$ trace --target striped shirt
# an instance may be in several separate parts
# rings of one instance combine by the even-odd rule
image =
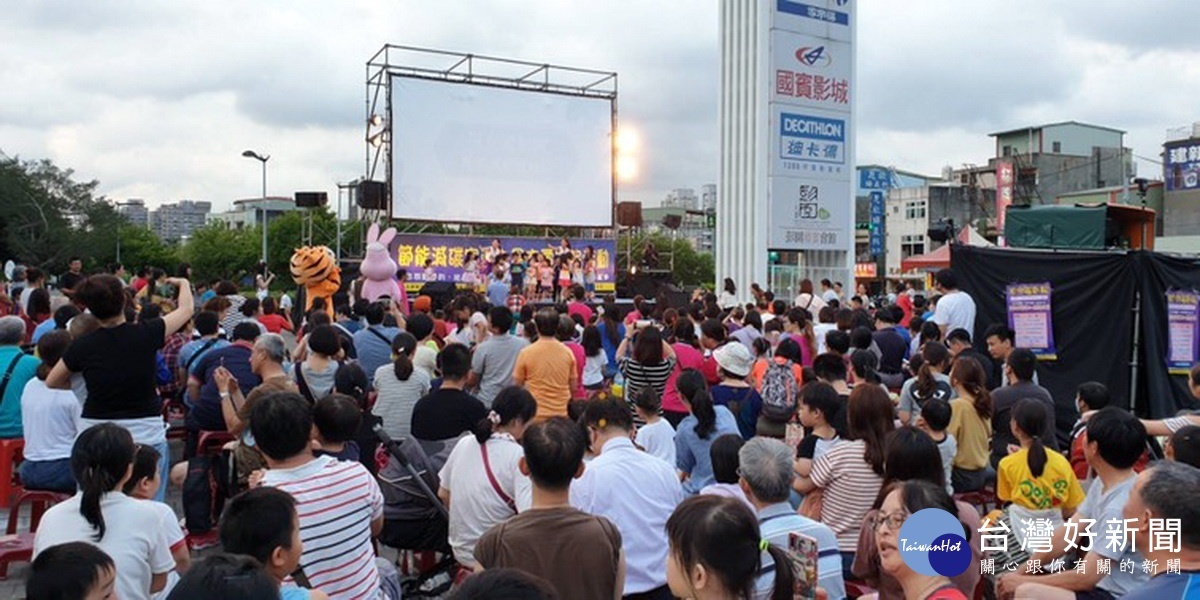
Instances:
[[[675,358],[667,358],[655,364],[643,364],[632,358],[627,357],[620,360],[619,365],[620,370],[625,379],[624,389],[626,399],[632,412],[634,400],[643,388],[653,388],[660,399],[665,392],[667,382],[671,375],[675,365]],[[634,412],[635,422],[640,425],[644,423]]]
[[[380,598],[381,584],[371,541],[371,526],[373,521],[383,517],[383,498],[375,478],[358,462],[341,462],[329,456],[322,456],[293,469],[273,469],[267,470],[262,483],[287,492],[295,498],[304,548],[300,565],[313,587],[327,593],[331,598],[363,600]]]
[[[826,591],[830,600],[838,600],[846,596],[837,537],[828,526],[796,513],[786,501],[761,508],[758,515],[761,538],[782,549],[788,550],[792,532],[812,538],[817,541],[818,551],[817,574],[818,585]],[[775,579],[775,565],[770,553],[763,551],[761,566],[756,581],[755,598],[761,600],[770,599]]]
[[[837,536],[839,549],[844,552],[855,552],[860,528],[864,517],[871,508],[882,486],[883,478],[874,472],[864,458],[866,447],[862,439],[837,444],[813,463],[811,479],[823,492],[821,522],[829,526]]]

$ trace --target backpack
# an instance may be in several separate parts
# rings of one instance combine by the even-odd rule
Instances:
[[[189,459],[187,472],[182,489],[182,499],[183,511],[187,529],[190,534],[202,534],[213,530],[216,526],[230,491],[229,477],[231,472],[229,464],[230,458],[223,452],[217,455],[198,455]]]
[[[761,415],[768,420],[777,423],[786,423],[794,416],[796,409],[797,388],[793,367],[793,362],[789,360],[781,364],[772,359],[769,363],[763,378],[760,394],[762,399]]]
[[[923,396],[916,388],[916,383],[914,382],[913,387],[910,392],[918,409],[923,408],[924,404],[929,401],[935,399],[949,402],[953,394],[953,390],[948,382],[941,380],[936,380],[934,389],[928,397]]]

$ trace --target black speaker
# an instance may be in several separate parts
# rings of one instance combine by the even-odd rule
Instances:
[[[617,221],[619,226],[628,227],[641,227],[643,223],[642,218],[642,206],[641,202],[620,202],[617,206]]]
[[[678,214],[668,214],[663,217],[662,223],[667,229],[675,230],[679,229],[682,224],[682,216]]]
[[[428,296],[431,298],[432,310],[439,310],[449,305],[457,292],[457,287],[454,282],[446,281],[438,281],[434,282],[428,282],[423,285],[419,291],[419,295]]]
[[[358,187],[357,200],[357,205],[361,208],[369,210],[384,210],[388,207],[387,186],[386,182],[374,181],[361,181]]]
[[[328,202],[327,192],[296,192],[294,196],[296,206],[303,208],[311,208],[327,206]]]

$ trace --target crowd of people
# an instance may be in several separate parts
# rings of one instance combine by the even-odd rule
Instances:
[[[943,600],[988,594],[1003,598],[1185,598],[1200,566],[1200,515],[1190,498],[1200,486],[1200,416],[1143,422],[1121,408],[1101,382],[1080,382],[1076,398],[1056,398],[1038,384],[1037,359],[1002,323],[977,330],[974,302],[948,270],[938,272],[932,300],[902,288],[893,302],[841,296],[833,282],[804,282],[792,302],[753,286],[754,302],[739,303],[735,283],[727,280],[721,295],[699,290],[686,306],[670,307],[638,297],[627,311],[611,300],[593,302],[585,284],[566,281],[564,301],[512,305],[513,281],[505,298],[465,289],[444,307],[422,295],[409,304],[338,297],[294,322],[270,294],[243,296],[231,281],[194,287],[185,268],[171,278],[154,269],[128,283],[119,269],[84,277],[75,261],[52,302],[39,275],[6,295],[12,314],[0,318],[0,438],[24,438],[21,486],[65,494],[40,520],[26,591],[30,598],[400,598],[406,586],[444,583],[453,598],[709,598],[876,597]],[[930,507],[952,514],[971,550],[966,570],[953,576],[931,575],[905,560],[900,530],[910,516]],[[417,579],[406,579],[377,553],[377,545],[447,557]],[[1102,543],[1105,526],[1121,522],[1129,544]],[[1176,545],[1158,543],[1163,523],[1175,522]],[[181,487],[181,513],[164,502],[169,486]],[[1200,395],[1200,367],[1190,380]],[[1154,435],[1168,438],[1161,453]]]

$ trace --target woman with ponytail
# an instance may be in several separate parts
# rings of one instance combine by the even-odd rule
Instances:
[[[882,382],[877,370],[879,363],[877,355],[869,350],[861,349],[856,349],[852,351],[850,363],[854,377],[855,385],[869,384],[881,386]]]
[[[1007,547],[1011,553],[1005,555],[1003,565],[1015,559],[1019,565],[1030,557],[1019,550],[1027,545],[1022,538],[1022,524],[1028,519],[1045,519],[1056,529],[1072,516],[1086,496],[1068,460],[1058,452],[1048,451],[1041,441],[1047,430],[1049,416],[1047,408],[1036,399],[1022,399],[1013,407],[1010,424],[1011,431],[1019,443],[1019,448],[1010,446],[1008,455],[1000,461],[997,471],[996,497],[1002,502],[1010,503],[1006,509],[994,511],[989,517],[992,523],[998,519],[1009,528],[1011,538]]]
[[[937,342],[927,342],[921,348],[920,361],[917,376],[906,381],[901,390],[899,408],[899,420],[906,425],[920,415],[922,406],[930,400],[936,399],[948,402],[956,396],[949,377],[945,373],[949,365],[950,358],[949,351],[945,345]]]
[[[161,530],[160,515],[148,502],[125,495],[122,490],[131,474],[137,448],[129,431],[113,423],[102,423],[81,432],[71,452],[71,467],[80,489],[73,497],[52,507],[44,514],[34,540],[34,557],[47,548],[69,542],[82,541],[94,544],[114,559],[117,576],[116,592],[120,598],[147,599],[165,587],[169,572],[176,566],[170,548]]]
[[[979,490],[994,476],[990,464],[990,440],[992,433],[992,402],[986,386],[986,376],[980,363],[972,357],[960,355],[953,363],[950,375],[951,383],[958,396],[950,401],[952,416],[946,433],[954,436],[958,448],[953,464],[951,483],[956,494]]]
[[[511,386],[502,390],[493,401],[492,409],[475,426],[472,433],[459,439],[439,474],[440,487],[437,493],[449,510],[449,540],[456,560],[462,565],[470,567],[476,564],[473,553],[477,541],[487,530],[529,507],[531,502],[531,485],[528,478],[520,473],[519,464],[524,455],[520,441],[537,410],[536,400],[527,389],[517,386]]]
[[[374,373],[374,388],[377,393],[377,398],[371,412],[382,419],[383,428],[394,440],[410,436],[413,410],[418,401],[431,391],[431,380],[426,370],[414,368],[413,359],[417,349],[417,339],[407,332],[400,332],[393,339],[391,348],[393,363],[380,366]]]
[[[715,483],[711,462],[710,447],[715,439],[726,434],[740,435],[736,419],[725,406],[715,406],[703,374],[695,369],[685,369],[675,382],[678,395],[689,415],[680,422],[675,435],[676,453],[676,467],[684,479],[683,484],[684,491],[690,495],[698,493],[702,488]]]
[[[761,567],[764,545],[761,539],[758,518],[743,502],[727,497],[704,495],[687,499],[678,506],[667,522],[668,549],[666,574],[670,591],[675,597],[701,599],[755,599],[755,585]],[[790,600],[793,596],[794,574],[792,569],[777,569],[774,582],[769,595],[770,600]],[[765,548],[776,565],[790,565],[788,554],[781,546],[765,543]]]

